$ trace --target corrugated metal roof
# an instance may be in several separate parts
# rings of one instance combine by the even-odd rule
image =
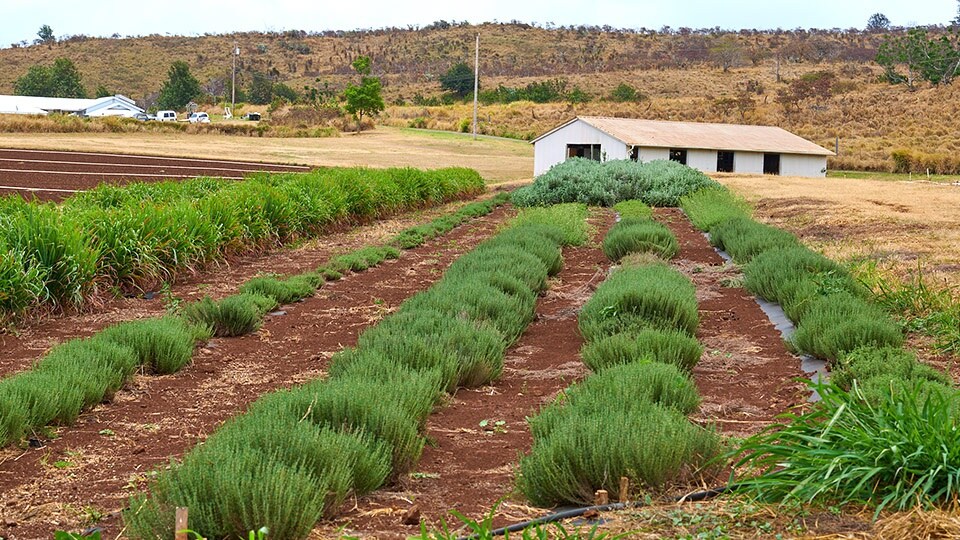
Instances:
[[[534,143],[563,127],[579,120],[588,124],[629,145],[642,147],[747,151],[832,156],[834,153],[779,127],[746,125],[699,123],[620,118],[583,116],[574,119],[537,138]]]

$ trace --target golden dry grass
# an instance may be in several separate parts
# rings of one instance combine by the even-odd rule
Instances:
[[[206,158],[211,159],[244,160],[324,166],[348,166],[437,168],[455,166],[469,167],[478,171],[489,184],[531,179],[533,170],[533,147],[526,142],[482,137],[476,141],[465,135],[383,127],[371,131],[331,138],[260,138],[178,133],[92,133],[0,134],[0,147],[14,148],[64,150]]]
[[[900,277],[904,277],[922,266],[925,276],[944,286],[960,286],[960,211],[960,186],[943,183],[830,178],[824,179],[736,175],[716,175],[719,181],[754,204],[756,218],[796,233],[808,245],[837,260],[874,259]]]

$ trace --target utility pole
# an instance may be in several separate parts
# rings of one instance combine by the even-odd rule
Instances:
[[[475,68],[474,91],[473,127],[473,139],[477,140],[478,120],[478,87],[479,65],[479,50],[480,36],[478,32],[476,39]]]
[[[235,108],[235,97],[236,75],[236,68],[237,58],[240,53],[240,49],[235,41],[233,48],[233,61],[232,80],[231,93],[232,91],[231,102],[231,116]]]

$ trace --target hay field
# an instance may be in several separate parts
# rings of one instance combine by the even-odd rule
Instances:
[[[367,166],[375,168],[401,166],[433,169],[442,167],[461,166],[475,169],[491,184],[531,179],[533,171],[533,146],[524,141],[482,137],[475,142],[470,135],[384,127],[379,126],[376,130],[330,138],[259,138],[198,134],[164,133],[80,133],[0,134],[0,147],[13,148],[80,151],[257,161],[324,166]]]
[[[901,181],[895,182],[866,179],[771,177],[740,175],[713,175],[716,179],[754,204],[756,218],[796,233],[810,246],[839,261],[872,258],[902,278],[922,268],[925,276],[944,286],[960,286],[960,197],[960,185],[919,181]]]

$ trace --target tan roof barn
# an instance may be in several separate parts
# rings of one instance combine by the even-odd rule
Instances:
[[[826,158],[834,153],[779,127],[685,122],[605,117],[582,116],[573,119],[534,139],[535,151],[535,174],[539,175],[554,164],[574,156],[598,159],[632,159],[642,161],[658,159],[673,159],[707,172],[749,172],[803,176],[823,176],[826,170]]]

